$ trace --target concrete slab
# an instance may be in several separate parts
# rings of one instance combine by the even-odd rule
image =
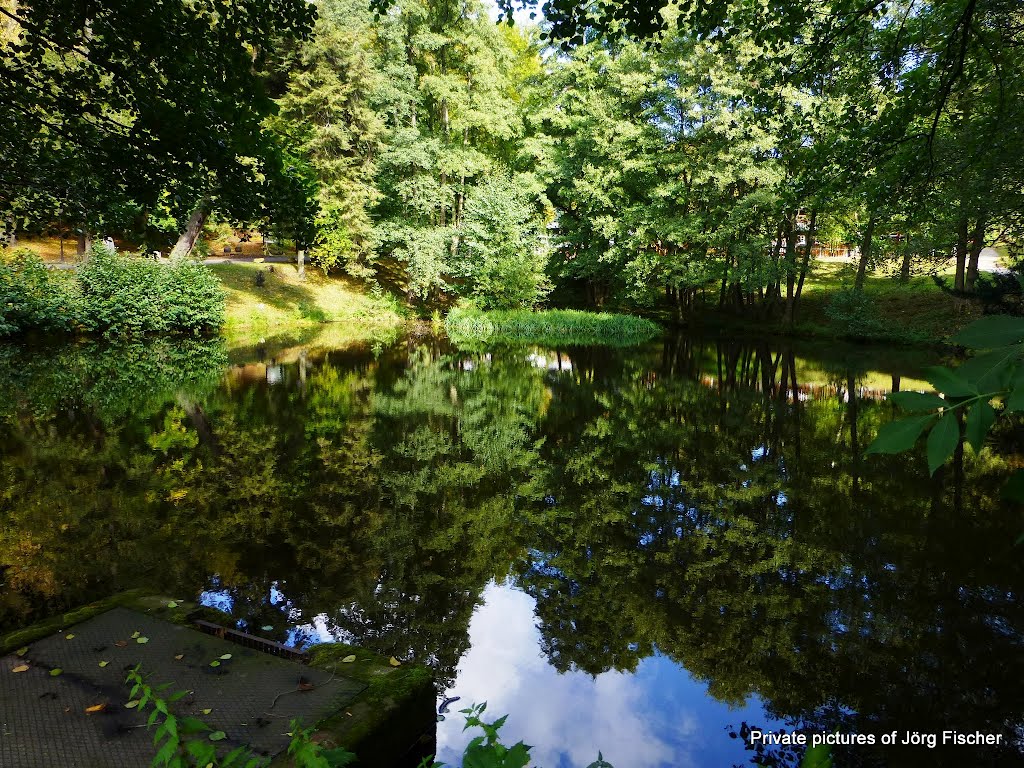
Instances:
[[[144,726],[147,715],[126,707],[131,689],[124,683],[127,673],[138,664],[152,685],[173,683],[166,693],[185,689],[192,693],[173,706],[179,716],[195,716],[228,735],[221,745],[228,749],[247,743],[257,754],[276,755],[288,745],[289,720],[296,717],[309,726],[346,708],[366,687],[366,683],[254,650],[120,606],[31,644],[24,656],[10,654],[0,658],[0,767],[5,768],[129,768],[148,766],[154,753],[151,731]],[[86,708],[99,704],[107,705],[101,713],[87,715]],[[27,663],[28,671],[16,673],[12,669]],[[55,669],[63,670],[57,677],[49,674]]]

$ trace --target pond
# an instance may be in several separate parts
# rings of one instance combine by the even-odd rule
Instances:
[[[1004,765],[1019,762],[1024,708],[1024,564],[1016,540],[1024,530],[1024,516],[998,495],[1009,470],[1024,463],[1019,424],[998,426],[980,457],[966,450],[930,479],[922,450],[899,457],[863,456],[878,427],[894,416],[886,391],[925,388],[921,372],[936,356],[899,349],[670,337],[640,348],[503,348],[461,351],[427,334],[384,348],[227,350],[216,342],[0,346],[0,629],[9,629],[122,589],[146,587],[229,610],[245,630],[294,646],[337,639],[433,667],[439,683],[439,703],[457,695],[437,727],[439,757],[453,762],[468,739],[458,709],[484,700],[495,717],[507,713],[506,741],[526,740],[544,767],[584,766],[601,754],[618,768],[800,763],[791,752],[746,750],[747,728],[871,734],[978,730],[1004,736],[1001,747],[838,747],[837,765]]]

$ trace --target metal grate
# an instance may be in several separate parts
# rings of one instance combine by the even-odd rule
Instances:
[[[298,650],[279,643],[200,619],[193,619],[193,623],[197,629],[207,634],[265,653],[303,663],[308,663],[310,658],[307,652]]]

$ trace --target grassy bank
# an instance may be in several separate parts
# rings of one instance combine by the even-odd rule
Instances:
[[[359,340],[373,340],[393,337],[406,321],[402,308],[389,297],[368,294],[352,282],[342,277],[326,277],[314,270],[307,270],[305,282],[300,280],[294,264],[253,264],[225,263],[208,266],[222,283],[226,294],[226,319],[224,332],[232,345],[254,344],[261,341],[293,339],[307,341],[328,334],[333,344]],[[262,274],[263,285],[257,284],[258,274]]]
[[[858,297],[853,292],[855,265],[835,262],[818,262],[808,276],[792,328],[780,318],[769,319],[746,317],[717,307],[717,294],[708,293],[691,318],[693,324],[767,334],[912,344],[942,344],[959,330],[981,316],[980,305],[958,306],[957,300],[940,289],[931,276],[916,276],[905,284],[879,273],[866,278],[862,296]],[[951,285],[953,275],[942,273],[942,277]]]
[[[445,319],[445,329],[449,337],[460,346],[488,343],[518,343],[626,346],[646,341],[660,333],[660,327],[646,319],[628,315],[585,312],[573,310],[551,310],[534,312],[523,310],[482,312],[478,310],[453,309]]]

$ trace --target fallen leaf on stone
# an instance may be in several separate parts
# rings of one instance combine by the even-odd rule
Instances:
[[[16,655],[20,657],[24,656],[28,651],[28,647],[22,647],[15,652]]]
[[[356,660],[356,656],[354,655],[345,656],[342,660],[343,663],[351,663],[355,661]]]
[[[98,665],[100,668],[104,668],[110,663],[107,661],[100,661]]]
[[[138,638],[141,634],[141,632],[139,631],[135,631],[131,636],[132,639],[134,639]]]
[[[123,640],[119,640],[114,643],[115,647],[123,648],[127,646],[127,641]]]
[[[219,657],[222,660],[228,660],[232,658],[232,654],[228,653],[224,654]]]
[[[85,711],[87,714],[91,714],[95,713],[102,712],[107,708],[105,703],[100,704],[94,705],[86,708]]]
[[[184,656],[184,654],[179,654],[174,656],[175,660],[182,660]]]
[[[392,656],[389,661],[389,664],[394,667],[400,666],[402,662],[397,659],[396,657]]]
[[[208,737],[210,741],[220,741],[226,739],[226,733],[223,731],[216,731],[212,733]]]
[[[177,602],[173,601],[169,601],[171,602],[168,602],[167,607],[172,609],[177,607],[178,606]]]
[[[61,675],[63,671],[61,668],[53,668],[49,673],[50,677],[55,677]]]
[[[133,700],[126,703],[124,706],[127,709],[132,709],[137,708],[140,702],[137,700]]]
[[[147,637],[138,637],[135,641],[139,644],[145,644],[149,642],[149,638]]]
[[[75,635],[72,633],[70,633],[66,635],[66,640],[71,640],[75,638]]]
[[[14,667],[12,670],[13,673],[21,673],[25,672],[29,670],[29,665],[23,665],[25,664]]]
[[[303,691],[309,691],[314,689],[316,685],[304,679],[299,681],[298,690]]]
[[[212,713],[212,709],[208,708],[206,709],[201,710],[202,715],[209,715]]]
[[[273,630],[273,626],[271,625],[265,625],[260,628],[264,631],[268,632]]]
[[[215,660],[210,663],[211,668],[212,667],[219,667],[220,665],[220,661],[216,660]]]

